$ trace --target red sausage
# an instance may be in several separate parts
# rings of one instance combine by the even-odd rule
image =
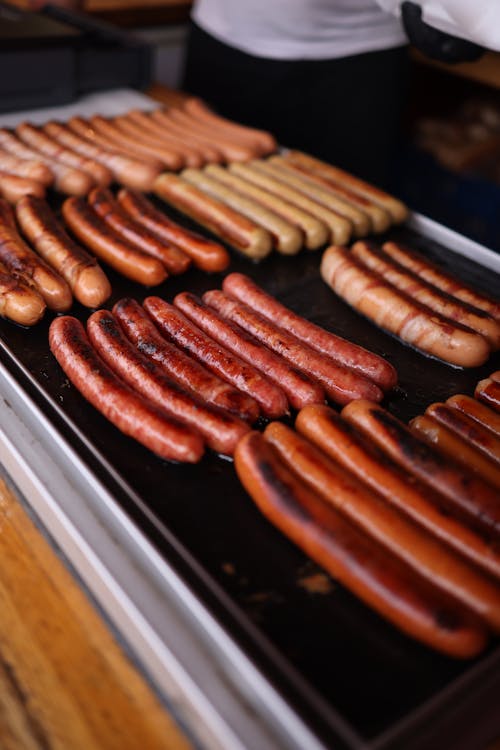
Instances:
[[[476,423],[486,428],[495,435],[500,436],[500,415],[477,400],[465,395],[459,394],[452,397],[447,400],[447,405],[465,414],[468,418],[472,419]]]
[[[474,394],[476,398],[485,403],[495,411],[500,413],[500,384],[494,381],[490,378],[482,380],[477,384]]]
[[[493,434],[491,430],[481,424],[447,403],[447,404],[436,403],[431,405],[427,408],[425,413],[438,421],[457,435],[463,438],[466,442],[496,463],[500,463],[500,437]]]

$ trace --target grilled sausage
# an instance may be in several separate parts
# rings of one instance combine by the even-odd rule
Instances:
[[[289,402],[296,409],[308,403],[322,403],[325,399],[324,390],[318,383],[308,378],[300,371],[290,366],[288,362],[263,346],[241,328],[220,316],[209,306],[210,292],[205,295],[203,302],[192,294],[185,292],[175,296],[174,304],[191,320],[208,335],[224,347],[254,366],[283,391]],[[284,405],[285,411],[288,407]]]
[[[160,330],[167,338],[193,356],[213,372],[256,400],[264,414],[271,417],[283,415],[287,410],[287,403],[283,391],[279,389],[256,369],[218,344],[187,319],[177,308],[156,297],[148,297],[144,302],[144,307]]]
[[[43,316],[46,306],[41,296],[35,289],[30,287],[8,272],[7,268],[0,262],[0,315],[7,319],[24,326],[31,326],[37,323]]]
[[[203,166],[205,162],[202,155],[199,151],[177,138],[173,134],[160,136],[156,135],[149,127],[145,127],[143,123],[138,123],[127,114],[126,116],[115,117],[112,122],[121,130],[129,136],[135,138],[144,143],[149,147],[162,149],[166,148],[175,151],[179,152],[186,167],[199,168]],[[149,126],[150,118],[144,117]]]
[[[486,534],[472,528],[463,522],[444,497],[432,492],[429,487],[414,481],[414,477],[405,471],[371,440],[330,408],[322,405],[305,407],[297,416],[295,428],[324,452],[401,512],[407,515],[416,523],[484,570],[500,579],[500,545],[492,543]]]
[[[404,564],[359,531],[344,519],[328,504],[318,497],[308,488],[281,462],[272,446],[257,432],[251,432],[240,441],[235,453],[235,468],[243,486],[268,520],[336,579],[382,616],[410,636],[453,657],[467,658],[479,653],[485,644],[485,633],[466,610],[420,578]]]
[[[8,173],[0,170],[0,196],[14,206],[23,196],[30,195],[35,195],[41,198],[45,197],[46,189],[44,185],[34,180]]]
[[[139,127],[150,137],[155,139],[168,142],[173,140],[189,152],[189,161],[186,157],[186,165],[192,167],[201,167],[206,163],[207,159],[205,150],[201,147],[195,146],[190,142],[188,137],[183,137],[168,130],[152,118],[151,114],[138,110],[130,110],[123,119]]]
[[[500,537],[500,500],[496,491],[488,484],[478,477],[464,470],[450,459],[446,459],[433,448],[417,438],[406,426],[378,405],[367,401],[356,401],[343,408],[342,415],[345,419],[362,431],[401,466],[435,491],[444,495],[463,516],[470,518],[477,528],[482,527],[496,538]]]
[[[237,415],[251,423],[256,421],[260,412],[257,402],[249,396],[236,389],[201,365],[198,361],[187,355],[180,349],[167,341],[159,334],[158,330],[140,304],[132,299],[122,299],[114,306],[113,311],[127,337],[140,353],[159,364],[169,376],[187,390],[194,393],[203,400]]]
[[[53,184],[54,180],[54,176],[48,167],[41,160],[20,158],[0,148],[0,171],[26,178],[42,184],[47,187]]]
[[[111,293],[111,287],[107,278],[94,259],[69,237],[46,202],[33,196],[27,196],[19,201],[16,207],[17,220],[25,236],[36,250],[67,282],[74,296],[80,303],[89,307],[97,307],[103,304]]]
[[[101,310],[92,314],[87,322],[87,331],[91,342],[99,355],[106,363],[124,382],[171,416],[201,434],[208,446],[217,452],[231,456],[239,439],[250,429],[246,423],[235,416],[203,402],[182,389],[166,375],[162,368],[139,352],[126,338],[113,314],[105,310]]]
[[[162,263],[156,259],[139,250],[126,241],[121,239],[113,232],[108,227],[84,200],[80,198],[70,197],[64,203],[62,209],[63,216],[66,223],[76,237],[99,258],[123,275],[132,280],[147,286],[159,285],[167,278],[167,273]]]
[[[208,272],[216,272],[225,270],[229,264],[230,260],[227,250],[221,245],[185,228],[170,220],[165,214],[160,211],[144,196],[137,192],[123,189],[118,193],[118,201],[121,206],[132,219],[145,227],[166,241],[178,247],[189,256],[197,267]]]
[[[232,138],[229,138],[219,130],[217,131],[198,120],[194,118],[186,112],[177,108],[173,108],[167,111],[172,121],[176,122],[191,136],[193,135],[209,144],[213,143],[222,154],[225,160],[229,162],[247,161],[253,158],[257,155],[254,149]]]
[[[398,336],[404,341],[424,352],[460,367],[472,367],[481,365],[487,360],[490,350],[488,343],[482,336],[455,324],[435,314],[397,290],[382,278],[362,265],[345,249],[332,246],[325,251],[321,264],[321,274],[325,282],[340,296],[352,306],[382,328]]]
[[[169,273],[176,274],[182,274],[187,270],[191,262],[190,258],[180,249],[161,239],[142,225],[137,223],[123,210],[109,190],[96,188],[88,195],[88,203],[99,217],[121,238],[143,252],[161,261]]]
[[[115,376],[93,349],[80,322],[69,316],[63,316],[55,319],[51,324],[49,332],[49,341],[51,350],[68,378],[84,397],[114,425],[123,433],[133,438],[164,459],[194,463],[200,460],[204,451],[204,445],[200,434],[167,416],[164,412],[136,393]]]
[[[331,399],[340,404],[346,404],[352,399],[369,397],[374,400],[382,400],[384,394],[375,383],[336,363],[326,356],[309,347],[284,329],[277,326],[248,306],[235,300],[218,290],[212,290],[204,296],[205,301],[221,315],[239,326],[304,373],[318,381]]]
[[[351,249],[352,255],[367,268],[381,276],[388,282],[417,302],[429,308],[440,315],[473,330],[483,336],[489,343],[493,350],[500,348],[500,323],[483,311],[458,301],[444,294],[414,274],[407,271],[374,245],[366,242],[356,242]]]
[[[163,173],[155,182],[155,193],[160,197],[182,212],[186,214],[253,260],[259,260],[267,256],[272,251],[272,238],[268,232],[237,212],[220,202],[208,196],[176,175]]]
[[[171,134],[181,138],[188,138],[190,143],[202,152],[206,161],[210,163],[222,163],[224,159],[223,155],[213,142],[196,134],[191,132],[187,133],[185,128],[171,117],[169,113],[159,109],[150,112],[150,116],[153,122],[159,125],[167,134]]]
[[[388,390],[396,386],[397,376],[395,368],[381,357],[308,321],[287,308],[258,286],[248,277],[239,273],[231,273],[224,279],[223,289],[226,293],[244,303],[277,325],[283,328],[314,349],[321,352],[340,364],[371,380],[384,390]]]
[[[28,286],[33,287],[39,292],[48,307],[57,312],[62,312],[68,310],[72,303],[71,291],[66,281],[29,248],[19,235],[16,225],[13,210],[6,201],[0,199],[0,260],[8,270],[12,274],[24,281]]]
[[[485,576],[430,534],[385,502],[381,497],[361,484],[355,477],[344,470],[303,437],[282,423],[273,422],[265,429],[264,438],[271,443],[286,466],[300,477],[302,481],[369,537],[375,540],[419,574],[475,612],[496,632],[500,632],[500,586]]]
[[[495,411],[500,413],[500,384],[497,383],[489,378],[480,381],[477,385],[474,394],[476,398],[485,403]]]
[[[496,435],[500,437],[500,416],[493,410],[489,408],[475,399],[465,395],[459,394],[447,399],[446,404],[454,409],[461,411],[469,418],[480,425],[485,427]]]
[[[481,424],[447,403],[445,404],[438,403],[430,405],[427,409],[425,413],[465,440],[469,444],[478,450],[491,460],[500,463],[500,438],[492,433],[491,430]]]

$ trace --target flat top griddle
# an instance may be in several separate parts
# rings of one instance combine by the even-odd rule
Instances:
[[[459,662],[443,657],[405,637],[320,571],[313,563],[264,519],[240,485],[230,461],[209,453],[197,466],[169,464],[118,432],[85,401],[65,377],[48,348],[48,327],[53,316],[48,313],[44,321],[29,331],[0,320],[0,358],[78,452],[137,525],[260,668],[325,742],[336,747],[368,747],[425,702],[435,698],[459,678],[474,672],[480,681],[482,668],[500,651],[496,642],[475,662]],[[476,383],[500,366],[498,353],[483,367],[464,371],[424,356],[380,330],[341,301],[319,277],[320,252],[303,252],[291,259],[274,254],[258,266],[233,253],[229,270],[246,273],[285,304],[303,316],[387,358],[398,370],[399,384],[383,403],[404,422],[424,411],[431,402],[444,400],[455,393],[472,394]],[[500,289],[500,276],[462,256],[451,254],[436,242],[408,228],[397,227],[378,239],[405,241],[471,284],[495,297]],[[193,269],[181,277],[171,277],[161,286],[147,291],[109,271],[114,292],[106,308],[127,294],[141,301],[150,293],[170,300],[183,289],[198,293],[220,286],[223,275],[208,275]],[[360,740],[354,744],[337,733],[335,714],[350,725]],[[323,587],[314,594],[306,582],[319,573]],[[90,312],[76,303],[71,313],[84,322]],[[302,676],[297,679],[282,669],[282,658]],[[195,560],[209,577],[201,581],[191,561]],[[124,482],[117,482],[105,466],[108,461]],[[194,224],[170,210],[168,214],[195,228]],[[80,441],[78,430],[86,436],[88,442]],[[26,378],[19,365],[33,376]],[[144,506],[135,503],[135,492]],[[236,609],[227,606],[227,596]]]

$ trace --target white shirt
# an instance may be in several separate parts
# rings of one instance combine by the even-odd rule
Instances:
[[[381,9],[374,0],[199,0],[195,4],[192,16],[197,25],[217,39],[244,52],[257,56],[283,60],[310,59],[330,59],[400,46],[408,42],[399,19]]]

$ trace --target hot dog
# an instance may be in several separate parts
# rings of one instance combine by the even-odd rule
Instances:
[[[447,399],[446,404],[454,409],[459,410],[480,425],[485,427],[495,434],[500,436],[500,416],[494,411],[475,399],[465,395],[459,394]]]
[[[429,487],[417,482],[372,441],[368,440],[365,435],[339,416],[331,408],[321,405],[305,407],[297,416],[295,426],[297,430],[376,493],[384,497],[385,501],[397,508],[400,512],[409,516],[416,523],[484,570],[500,579],[500,548],[489,540],[486,534],[472,528],[463,522],[444,497],[432,492]]]
[[[153,122],[159,125],[167,134],[171,134],[181,138],[186,138],[202,152],[206,161],[210,163],[223,163],[224,157],[220,151],[213,142],[206,139],[193,133],[187,133],[184,127],[176,121],[170,117],[170,113],[158,109],[151,112],[150,116]]]
[[[142,124],[137,123],[127,115],[114,118],[112,122],[128,136],[135,138],[144,143],[149,147],[162,149],[165,148],[176,151],[182,156],[183,162],[186,167],[199,168],[203,166],[205,161],[199,151],[176,138],[173,134],[168,137],[165,133],[161,138]],[[149,123],[149,118],[144,119]]]
[[[286,413],[288,405],[283,392],[257,370],[218,344],[187,319],[177,308],[156,297],[148,297],[144,302],[144,307],[162,333],[171,341],[193,356],[213,372],[256,400],[264,414],[270,417],[281,416]]]
[[[500,384],[497,383],[489,378],[487,378],[480,381],[477,385],[474,394],[476,398],[485,403],[494,410],[500,414]]]
[[[303,437],[281,423],[273,422],[265,429],[264,438],[271,443],[286,466],[300,477],[302,481],[359,529],[403,561],[417,573],[464,604],[485,620],[492,629],[500,632],[500,587],[473,567],[427,532],[384,501],[381,497],[358,482],[355,477],[344,470]]]
[[[54,180],[54,176],[48,167],[41,160],[29,159],[29,160],[20,158],[6,151],[0,149],[0,171],[5,172],[29,179],[42,184],[47,187],[53,184]]]
[[[429,406],[426,410],[425,414],[431,417],[462,438],[469,444],[482,453],[491,460],[500,463],[500,437],[495,436],[490,430],[457,409],[447,404],[436,403]]]
[[[330,399],[340,404],[345,404],[356,398],[366,398],[369,393],[372,400],[382,400],[384,394],[375,383],[336,363],[326,356],[309,347],[284,329],[277,326],[245,304],[237,301],[217,290],[212,290],[203,297],[218,313],[239,326],[307,375],[319,381]]]
[[[132,280],[147,286],[159,285],[167,278],[167,273],[162,263],[156,259],[139,250],[111,231],[108,227],[84,200],[80,198],[70,197],[64,203],[62,209],[63,216],[66,223],[76,237],[99,258],[123,275]]]
[[[397,376],[395,368],[381,357],[308,321],[287,308],[258,286],[248,277],[239,273],[231,273],[223,280],[223,291],[247,305],[316,350],[326,355],[342,365],[371,380],[384,390],[388,390],[396,386]]]
[[[6,267],[0,262],[0,316],[24,326],[31,326],[37,323],[43,316],[46,306],[41,296],[35,289],[30,287],[9,273]]]
[[[321,161],[299,151],[292,150],[286,154],[287,160],[294,164],[298,164],[308,169],[312,172],[341,185],[376,203],[389,212],[393,220],[398,223],[405,221],[408,215],[408,209],[402,202],[374,186],[338,168]]]
[[[187,229],[172,221],[163,213],[157,209],[146,197],[137,192],[122,189],[117,196],[119,204],[133,220],[142,225],[166,241],[178,247],[191,258],[195,266],[209,272],[215,272],[225,270],[230,261],[229,254],[223,246]]]
[[[330,506],[318,497],[284,466],[273,448],[260,433],[251,432],[241,440],[235,452],[235,468],[242,483],[263,514],[283,533],[316,562],[383,617],[412,637],[452,656],[466,658],[478,653],[485,645],[484,632],[461,606],[450,601],[406,566],[346,521]]]
[[[89,307],[99,307],[111,295],[111,287],[107,278],[94,259],[69,237],[46,202],[33,196],[27,196],[19,201],[16,207],[17,220],[24,234],[36,250],[68,283],[74,296],[80,303]]]
[[[132,188],[147,191],[151,190],[154,180],[162,172],[162,166],[154,164],[142,159],[132,159],[122,153],[101,147],[95,142],[90,141],[79,135],[66,126],[55,122],[51,122],[44,125],[44,130],[52,137],[63,145],[82,155],[95,160],[109,169],[115,181]]]
[[[203,402],[182,389],[166,375],[163,369],[140,353],[126,338],[113,314],[105,310],[101,310],[92,314],[87,322],[87,330],[91,343],[105,362],[124,382],[165,412],[201,434],[209,447],[222,454],[231,455],[239,439],[250,429],[246,423],[235,416]]]
[[[257,402],[249,396],[236,389],[201,365],[198,361],[187,355],[180,349],[167,341],[159,334],[158,330],[140,304],[132,299],[120,299],[113,308],[113,312],[127,337],[140,353],[159,364],[169,376],[187,390],[194,393],[203,400],[237,415],[252,423],[256,421],[260,412]]]
[[[156,194],[179,210],[192,218],[241,252],[254,260],[259,260],[267,256],[272,251],[272,239],[270,234],[264,229],[224,204],[208,196],[176,175],[164,173],[157,178],[154,189]]]
[[[209,305],[210,299],[210,291],[204,296],[207,304],[192,294],[185,292],[175,296],[174,304],[191,320],[213,339],[232,352],[259,370],[284,392],[290,404],[296,409],[308,403],[322,403],[325,399],[324,389],[317,382],[308,378],[300,371],[290,366],[284,359],[270,351],[245,332],[245,331],[216,313]]]
[[[0,199],[0,260],[8,270],[12,274],[24,281],[28,286],[33,287],[39,292],[48,307],[57,312],[62,312],[68,310],[72,303],[71,291],[66,281],[29,248],[19,235],[16,225],[13,210],[6,201]]]
[[[200,434],[167,416],[165,412],[155,406],[132,390],[109,369],[92,347],[80,322],[69,316],[63,316],[55,319],[51,324],[49,332],[49,341],[51,350],[68,378],[87,400],[123,433],[133,438],[164,459],[194,463],[200,460],[204,451],[204,445]]]
[[[137,223],[123,210],[109,190],[97,188],[89,192],[88,203],[105,224],[121,238],[143,252],[161,261],[169,273],[176,274],[184,273],[190,265],[191,260],[182,250],[159,238],[142,225]]]
[[[340,296],[358,311],[384,329],[398,336],[404,341],[431,355],[458,366],[465,367],[479,366],[487,360],[490,350],[487,341],[481,336],[438,316],[394,288],[377,275],[362,265],[345,249],[332,246],[325,251],[321,264],[321,274],[325,282]]]
[[[500,348],[500,323],[483,311],[453,299],[439,292],[436,288],[421,280],[414,274],[407,271],[374,245],[366,242],[356,242],[351,249],[352,255],[366,267],[378,274],[395,287],[406,294],[412,299],[429,308],[440,315],[473,330],[483,336],[489,343],[493,350]]]
[[[388,242],[383,244],[383,250],[395,261],[442,291],[484,311],[496,319],[500,321],[500,303],[489,298],[485,295],[477,292],[458,279],[447,273],[415,251],[395,242]]]
[[[37,181],[5,172],[0,170],[0,196],[14,206],[23,196],[30,195],[35,195],[41,198],[45,196],[46,190],[45,186]]]
[[[482,527],[497,538],[500,536],[500,503],[497,491],[481,479],[467,471],[451,460],[445,458],[433,448],[417,438],[406,426],[378,405],[367,401],[355,401],[343,408],[341,415],[363,432],[401,466],[435,491],[444,495],[465,518],[470,518],[477,528]]]
[[[193,170],[184,170],[181,175],[183,179],[194,185],[209,195],[231,207],[270,232],[276,249],[282,254],[291,255],[295,254],[302,248],[302,233],[298,228],[253,200],[235,191],[205,172]]]

